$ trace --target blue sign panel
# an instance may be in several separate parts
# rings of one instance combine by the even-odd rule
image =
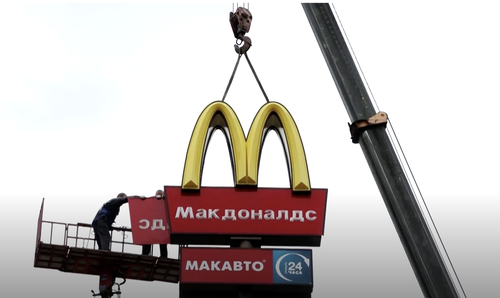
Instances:
[[[312,285],[312,250],[273,250],[273,283],[278,284],[297,284]]]

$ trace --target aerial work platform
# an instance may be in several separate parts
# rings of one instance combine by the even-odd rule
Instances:
[[[50,269],[56,269],[63,272],[86,274],[101,276],[105,274],[126,279],[149,281],[157,281],[179,283],[180,260],[176,259],[144,255],[141,255],[141,245],[134,244],[126,239],[131,239],[131,230],[127,228],[116,228],[111,231],[112,237],[111,251],[98,250],[94,239],[91,235],[92,225],[83,223],[72,224],[47,221],[43,220],[43,200],[38,221],[34,267]]]
[[[179,260],[175,259],[163,258],[125,253],[113,252],[74,247],[70,247],[66,245],[57,245],[48,243],[38,242],[36,251],[34,267],[52,269],[56,269],[63,272],[78,273],[94,275],[100,275],[103,268],[110,268],[116,272],[117,276],[129,279],[148,281],[160,281],[178,283],[179,279]]]

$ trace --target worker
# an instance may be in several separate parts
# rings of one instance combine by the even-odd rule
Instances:
[[[124,193],[119,193],[117,197],[106,202],[98,211],[92,223],[95,235],[95,239],[98,245],[99,250],[110,251],[111,238],[110,231],[112,229],[112,225],[115,221],[117,215],[119,214],[120,208],[123,204],[128,203],[128,196]],[[135,197],[144,198],[141,196],[133,196]]]
[[[165,257],[165,259],[168,255],[167,244],[159,244],[160,250],[160,257]],[[142,255],[148,255],[151,253],[152,245],[153,244],[147,244],[142,246]],[[158,200],[164,199],[164,194],[162,190],[157,190],[155,196]]]

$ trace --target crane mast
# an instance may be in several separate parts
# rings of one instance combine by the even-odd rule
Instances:
[[[459,291],[459,285],[450,272],[423,214],[395,151],[385,130],[384,114],[377,114],[335,17],[329,4],[317,3],[303,3],[303,8],[311,26],[351,121],[351,135],[354,143],[359,143],[399,236],[425,298],[455,298],[462,297]]]

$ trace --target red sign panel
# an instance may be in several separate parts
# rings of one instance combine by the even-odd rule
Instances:
[[[273,255],[272,250],[260,249],[236,248],[227,249],[225,248],[183,248],[181,252],[181,268],[180,283],[204,283],[225,284],[229,283],[238,284],[273,284]]]
[[[286,188],[258,188],[254,189],[223,187],[203,187],[197,192],[182,191],[180,187],[165,186],[165,190],[170,226],[172,235],[198,235],[259,236],[311,236],[322,237],[324,229],[327,189],[314,189],[306,194],[297,194]],[[204,241],[208,244],[215,244],[215,241]],[[190,243],[197,243],[195,238],[191,238],[195,241]],[[302,245],[297,242],[292,245]]]
[[[168,222],[166,204],[165,200],[154,197],[144,199],[134,198],[129,198],[129,205],[133,243],[138,244],[170,244],[170,235],[168,227]]]

